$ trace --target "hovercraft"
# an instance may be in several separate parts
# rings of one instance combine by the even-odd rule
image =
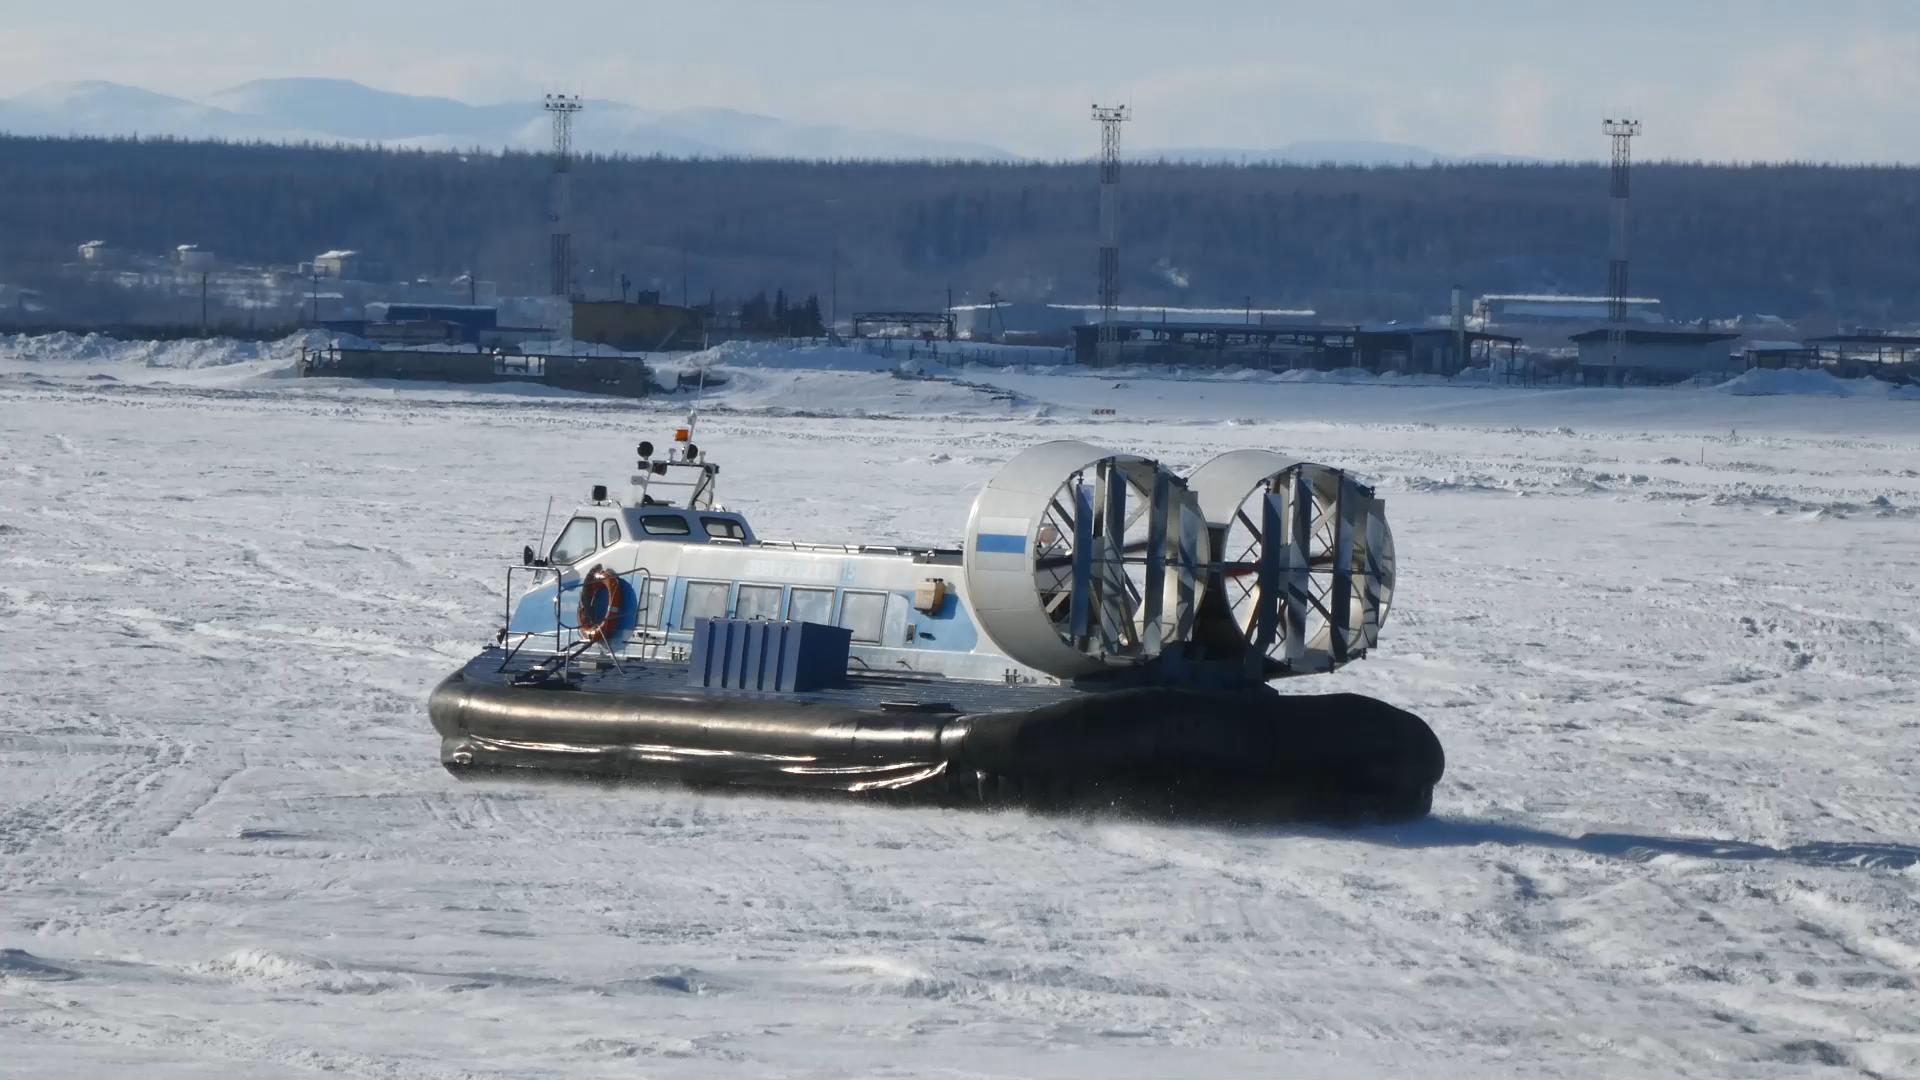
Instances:
[[[1392,600],[1395,553],[1381,498],[1347,472],[1255,449],[1224,453],[1184,477],[1154,461],[1071,440],[1038,444],[1011,458],[979,491],[960,548],[815,544],[765,539],[717,498],[718,465],[692,442],[691,420],[663,457],[643,441],[624,499],[597,485],[542,551],[529,546],[508,573],[505,622],[492,644],[434,689],[428,704],[446,768],[461,777],[529,769],[729,787],[835,792],[914,801],[1208,814],[1236,820],[1406,818],[1426,814],[1445,759],[1436,737],[1419,717],[1366,696],[1282,694],[1271,681],[1336,669],[1373,649]]]

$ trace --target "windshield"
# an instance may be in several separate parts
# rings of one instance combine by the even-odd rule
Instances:
[[[555,542],[551,551],[550,563],[556,566],[570,564],[588,556],[596,550],[599,526],[595,519],[587,517],[577,517],[572,519]]]

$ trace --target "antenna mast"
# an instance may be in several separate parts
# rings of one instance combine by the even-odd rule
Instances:
[[[1101,127],[1101,155],[1099,163],[1099,211],[1100,245],[1098,255],[1099,292],[1101,321],[1098,332],[1099,352],[1103,360],[1117,360],[1118,336],[1114,324],[1118,317],[1119,283],[1117,188],[1120,170],[1120,125],[1130,119],[1128,105],[1102,106],[1096,103],[1092,107],[1092,117]]]
[[[552,204],[549,212],[551,293],[564,299],[572,295],[571,281],[570,184],[573,116],[584,108],[580,95],[548,94],[544,96],[544,107],[552,119],[553,161]]]

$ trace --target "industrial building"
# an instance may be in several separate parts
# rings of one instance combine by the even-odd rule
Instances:
[[[928,341],[939,340],[956,340],[955,315],[951,312],[903,311],[858,311],[851,318],[851,336],[858,339],[870,336],[891,337],[913,337]]]
[[[1065,342],[1077,327],[1098,322],[1102,311],[1098,304],[1071,304],[1040,302],[998,302],[985,304],[963,304],[952,307],[956,333],[960,338],[980,341],[993,340],[1050,338]],[[1164,324],[1295,324],[1312,320],[1316,313],[1309,309],[1120,306],[1116,310],[1116,321]]]
[[[366,306],[366,324],[360,335],[372,340],[410,343],[447,342],[479,344],[484,333],[498,328],[498,310],[492,306],[376,302]]]
[[[349,334],[378,344],[414,347],[437,345],[466,345],[481,349],[504,349],[517,352],[521,342],[552,337],[554,332],[547,328],[499,325],[497,308],[485,305],[376,302],[365,305],[363,318],[323,321],[321,325],[337,333]]]
[[[640,302],[572,300],[572,338],[579,341],[603,344],[625,351],[643,351],[697,349],[705,346],[704,326],[700,313],[688,307],[659,303],[653,294],[646,294]]]
[[[1248,323],[1166,323],[1119,319],[1109,324],[1087,323],[1073,326],[1075,362],[1090,366],[1129,364],[1263,368],[1273,370],[1346,367],[1355,364],[1359,328],[1355,326],[1259,325]],[[1109,346],[1101,348],[1102,329],[1108,330]]]
[[[1739,338],[1739,334],[1713,331],[1600,327],[1569,336],[1578,349],[1578,366],[1585,382],[1590,385],[1617,384],[1628,381],[1672,382],[1708,373],[1730,373],[1743,366],[1732,358],[1731,343]]]
[[[120,252],[103,240],[92,240],[78,245],[78,255],[83,262],[94,265],[106,265],[118,261]]]
[[[1843,377],[1874,376],[1884,378],[1920,376],[1920,336],[1868,333],[1853,333],[1808,338],[1803,344],[1812,351],[1819,365]]]
[[[1482,324],[1591,323],[1608,319],[1613,298],[1603,296],[1578,296],[1551,294],[1488,294],[1474,300],[1474,318]],[[1626,297],[1621,299],[1626,319],[1641,322],[1661,322],[1660,299],[1644,297]]]
[[[1084,364],[1160,364],[1178,366],[1241,367],[1274,370],[1360,368],[1377,373],[1453,375],[1467,367],[1488,365],[1500,349],[1511,359],[1520,340],[1506,335],[1442,328],[1389,328],[1369,330],[1350,325],[1155,322],[1122,320],[1108,325],[1112,345],[1102,350],[1100,324],[1085,324],[1074,327],[1075,361]]]
[[[175,261],[182,271],[196,272],[209,271],[215,268],[217,261],[213,252],[199,248],[198,245],[189,243],[178,245],[175,250]]]
[[[1488,366],[1502,354],[1510,362],[1517,354],[1521,339],[1512,336],[1482,331],[1460,331],[1443,328],[1422,328],[1366,330],[1359,335],[1359,367],[1378,373],[1454,375],[1467,368]]]
[[[1920,382],[1920,336],[1858,331],[1853,333],[1814,337],[1799,343],[1757,343],[1746,350],[1745,363],[1748,368],[1801,368],[1823,370],[1841,378],[1873,377],[1895,382],[1906,381]]]
[[[317,255],[308,265],[309,272],[314,276],[339,280],[372,280],[380,276],[380,269],[360,252],[349,249],[335,249]]]

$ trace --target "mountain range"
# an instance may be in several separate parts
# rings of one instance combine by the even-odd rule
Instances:
[[[162,136],[239,141],[347,143],[435,149],[541,149],[550,144],[550,123],[537,103],[472,104],[449,98],[395,93],[341,78],[278,78],[253,81],[193,100],[106,81],[58,82],[0,101],[0,132],[22,135],[81,136]],[[575,121],[575,147],[590,152],[647,156],[830,159],[950,159],[1016,161],[1020,156],[987,144],[849,126],[800,122],[724,108],[648,109],[612,101],[590,100]],[[1419,146],[1367,141],[1313,141],[1264,150],[1223,148],[1149,149],[1129,154],[1133,159],[1217,163],[1293,162],[1374,165],[1426,164],[1459,160],[1516,160],[1490,157],[1455,158]]]
[[[51,84],[0,102],[0,131],[23,135],[148,136],[279,142],[371,143],[432,149],[540,149],[550,144],[550,125],[538,102],[476,105],[448,98],[395,93],[340,79],[283,78],[252,81],[196,101],[105,81]],[[720,107],[656,110],[591,99],[575,121],[575,147],[590,152],[691,157],[906,158],[1013,160],[1013,154],[982,144],[829,124],[804,124]]]

